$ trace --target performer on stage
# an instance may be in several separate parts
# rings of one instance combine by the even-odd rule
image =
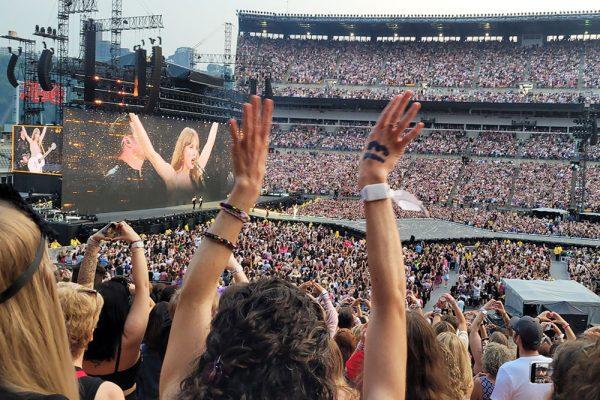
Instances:
[[[146,158],[150,161],[159,175],[163,180],[169,192],[173,192],[183,190],[188,191],[196,189],[202,184],[204,177],[204,171],[210,157],[215,141],[218,128],[218,123],[213,123],[210,130],[207,141],[203,148],[201,153],[199,153],[200,140],[197,132],[193,129],[188,127],[183,129],[176,143],[170,164],[165,161],[161,155],[156,152],[145,129],[137,115],[130,113],[130,124],[135,138],[143,150]]]
[[[197,198],[195,195],[192,199],[193,210],[195,210],[196,206]]]

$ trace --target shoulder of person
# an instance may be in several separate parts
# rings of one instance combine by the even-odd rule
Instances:
[[[124,400],[124,396],[123,392],[120,387],[115,384],[111,382],[106,381],[101,384],[95,397],[95,400]]]

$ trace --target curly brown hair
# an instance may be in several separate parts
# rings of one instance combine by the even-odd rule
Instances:
[[[330,337],[322,308],[294,285],[280,279],[262,279],[251,283],[232,286],[223,293],[207,339],[205,352],[200,356],[193,371],[181,384],[180,399],[335,399],[341,384],[342,363],[339,349]]]

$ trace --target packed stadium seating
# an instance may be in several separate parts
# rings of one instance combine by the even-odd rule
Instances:
[[[260,70],[244,67],[237,70],[240,82],[249,78],[269,74],[276,84],[275,93],[280,96],[362,98],[385,99],[400,91],[400,87],[415,86],[422,89],[416,97],[421,100],[476,101],[499,102],[538,102],[565,103],[578,102],[581,94],[592,102],[600,102],[600,94],[596,91],[573,89],[582,88],[598,89],[600,41],[562,41],[548,42],[542,47],[524,47],[518,42],[351,42],[324,40],[271,39],[245,35],[238,38],[238,46],[252,65],[261,65]],[[531,83],[535,88],[526,95],[517,89],[521,83]]]

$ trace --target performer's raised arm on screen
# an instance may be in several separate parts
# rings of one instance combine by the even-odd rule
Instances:
[[[208,138],[206,143],[203,148],[199,158],[198,163],[203,172],[205,169],[211,154],[215,142],[218,129],[218,123],[213,123],[210,129]]]
[[[182,130],[176,143],[170,164],[165,161],[161,155],[156,152],[145,129],[138,117],[134,114],[130,114],[132,132],[137,141],[142,148],[146,157],[152,164],[159,175],[164,181],[169,191],[184,190],[191,190],[199,186],[203,179],[204,169],[212,151],[218,126],[217,124],[213,124],[207,143],[202,152],[202,155],[199,154],[199,135],[194,129],[187,127]]]

